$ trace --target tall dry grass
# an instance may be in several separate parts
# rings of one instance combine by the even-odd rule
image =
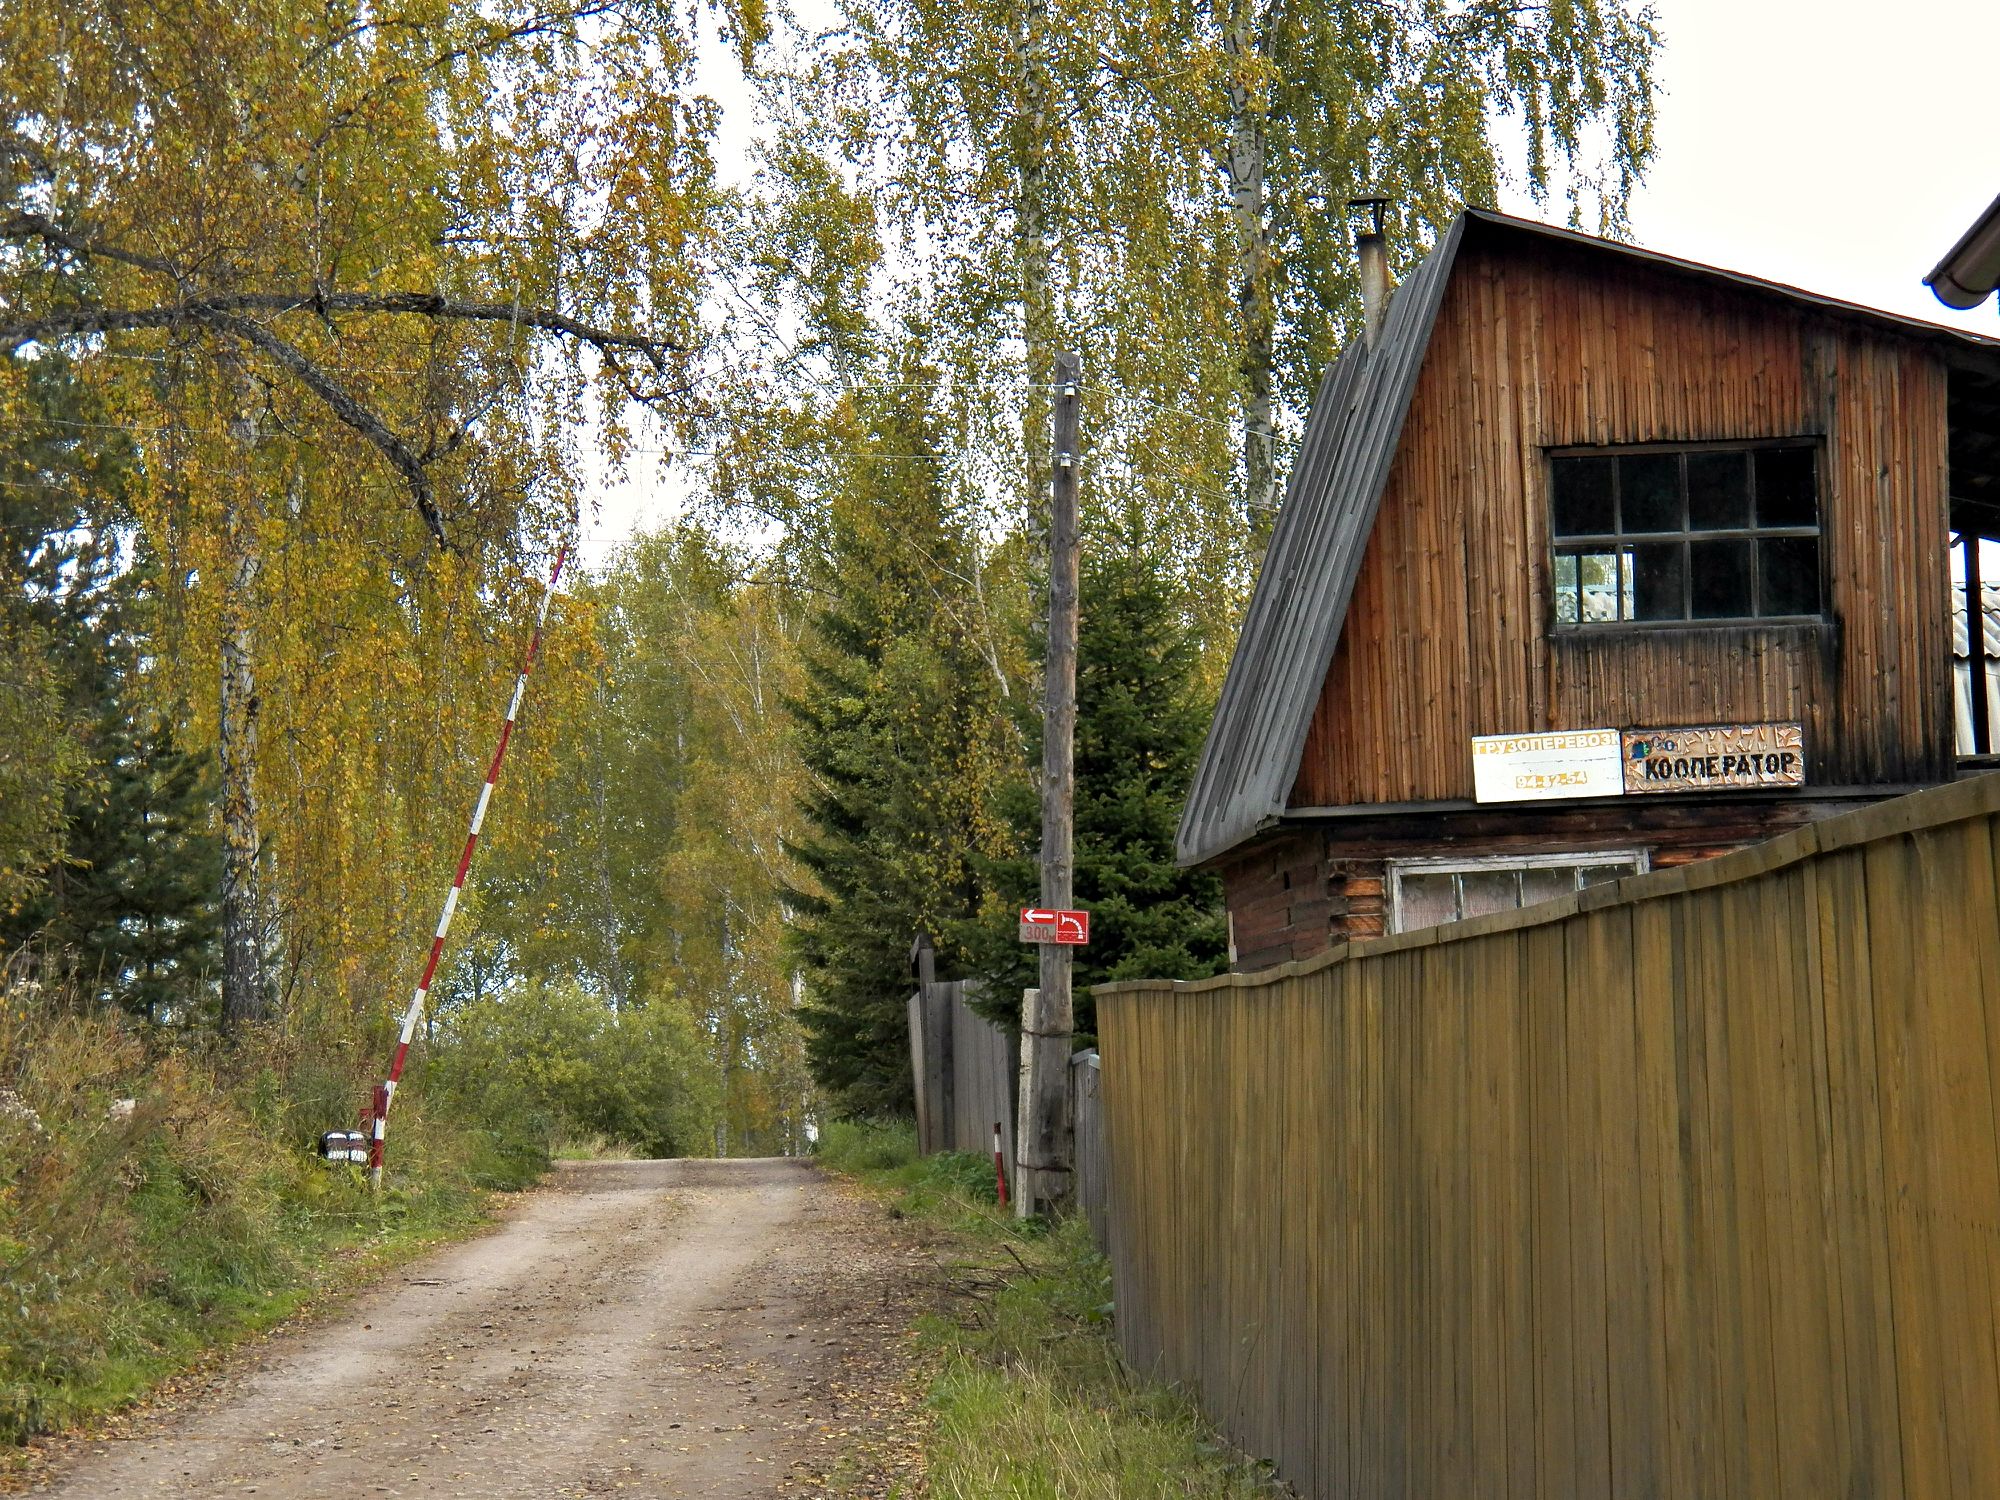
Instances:
[[[433,1117],[419,1088],[398,1102],[395,1185],[379,1199],[369,1194],[356,1169],[330,1166],[312,1154],[321,1130],[351,1126],[367,1093],[366,1050],[337,1035],[257,1035],[230,1046],[148,1033],[127,1020],[18,981],[0,992],[0,1441],[17,1441],[124,1401],[207,1347],[273,1321],[325,1284],[343,1255],[425,1240],[478,1219],[488,1187],[510,1185],[538,1172],[542,1158],[480,1125]]]

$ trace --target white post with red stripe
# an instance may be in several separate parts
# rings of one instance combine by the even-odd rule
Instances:
[[[368,1176],[372,1187],[380,1189],[385,1148],[386,1118],[406,1062],[459,900],[539,650],[551,604],[568,552],[567,543],[558,549],[498,741],[472,815],[468,835],[438,922],[422,974],[405,1013],[396,1050],[385,1082],[377,1087],[371,1112]]]

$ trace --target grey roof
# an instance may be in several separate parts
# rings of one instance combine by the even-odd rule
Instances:
[[[1986,661],[2000,663],[2000,582],[1981,581],[1984,653]],[[1966,606],[1967,586],[1965,580],[1954,580],[1952,586],[1952,607],[1953,655],[1960,660],[1970,659]]]
[[[1395,293],[1374,351],[1352,342],[1328,371],[1316,396],[1177,834],[1177,857],[1183,865],[1207,861],[1252,837],[1284,814],[1440,306],[1459,250],[1468,233],[1518,233],[1638,260],[1667,273],[1725,284],[1807,305],[1823,315],[1867,324],[1934,344],[1952,362],[2000,370],[2000,341],[1812,294],[1788,286],[1493,212],[1467,208]]]
[[[1311,718],[1342,624],[1466,220],[1463,214],[1393,296],[1374,351],[1355,340],[1327,372],[1316,397],[1176,838],[1181,862],[1198,863],[1248,838],[1284,810],[1298,767]]]

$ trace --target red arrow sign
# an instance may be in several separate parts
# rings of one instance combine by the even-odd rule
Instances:
[[[1084,945],[1089,940],[1089,912],[1079,910],[1023,908],[1020,913],[1019,940],[1025,943],[1055,943],[1069,945]]]

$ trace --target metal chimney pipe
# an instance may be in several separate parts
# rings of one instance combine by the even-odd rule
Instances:
[[[1389,200],[1385,197],[1372,196],[1350,199],[1348,205],[1350,209],[1360,208],[1372,211],[1372,224],[1356,235],[1356,245],[1364,319],[1363,333],[1366,346],[1372,351],[1377,345],[1389,302],[1392,285],[1389,272],[1384,221],[1384,213]]]

